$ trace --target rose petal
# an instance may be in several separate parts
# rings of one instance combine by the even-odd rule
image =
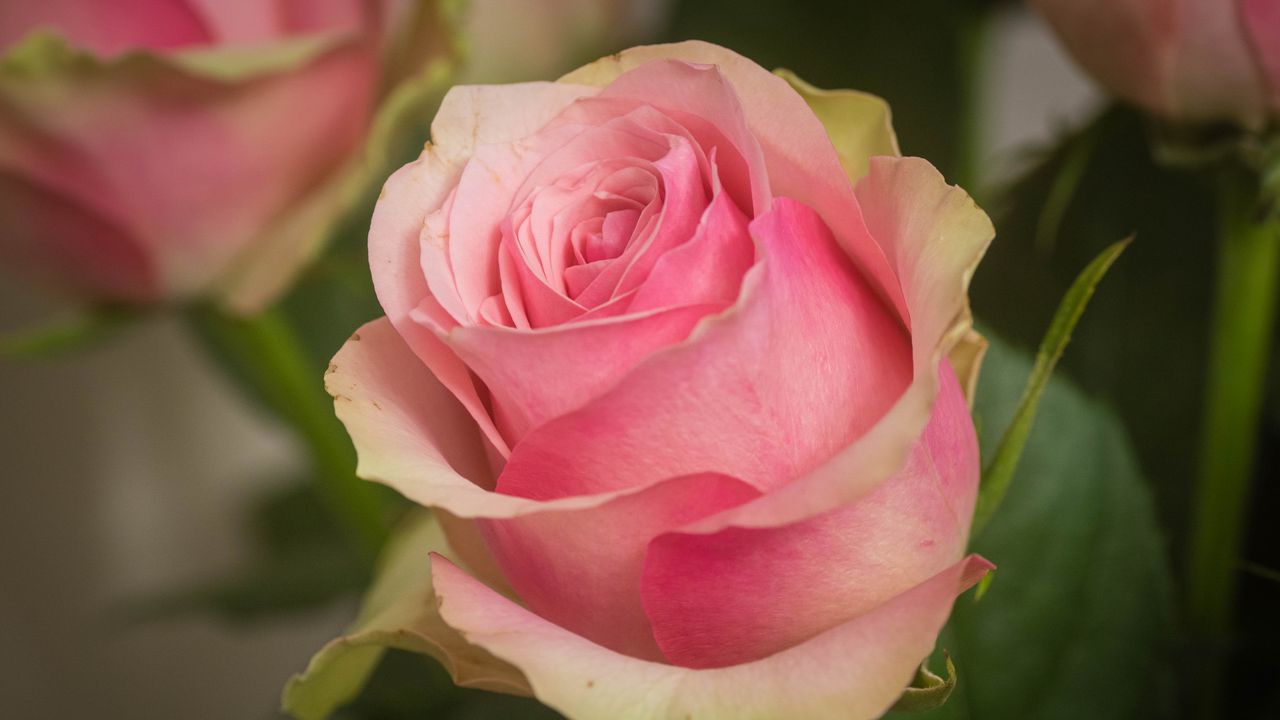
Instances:
[[[1260,127],[1267,121],[1271,89],[1258,65],[1242,15],[1244,11],[1240,0],[1207,3],[1200,0],[1178,0],[1173,46],[1167,49],[1166,70],[1170,79],[1172,111],[1175,118],[1193,120],[1238,119],[1251,127]]]
[[[152,259],[157,281],[166,297],[185,298],[211,290],[262,244],[275,244],[275,235],[297,215],[315,211],[307,202],[312,192],[343,171],[362,139],[374,99],[376,57],[354,42],[329,45],[290,72],[273,72],[242,82],[215,82],[153,55],[134,55],[126,60],[95,62],[48,44],[23,48],[42,51],[53,67],[44,69],[36,82],[22,72],[20,63],[0,71],[0,167],[116,223]],[[282,276],[296,269],[299,263],[280,263],[271,270]],[[302,105],[309,109],[301,119],[294,110]],[[65,71],[60,63],[74,63],[75,72]]]
[[[646,547],[655,536],[758,496],[758,491],[741,482],[722,475],[709,474],[669,480],[642,491],[590,509],[538,513],[511,519],[479,521],[503,575],[526,605],[539,615],[571,631],[624,654],[656,660],[662,659],[641,603],[640,580]]]
[[[1030,0],[1031,4],[1049,21],[1073,55],[1089,74],[1114,93],[1151,110],[1168,111],[1171,103],[1168,69],[1168,55],[1176,24],[1176,2],[1151,2],[1145,0]]]
[[[439,256],[434,263],[425,263],[425,248],[419,243],[425,216],[441,206],[477,144],[509,141],[533,131],[574,99],[591,90],[565,85],[541,83],[510,86],[456,86],[445,96],[432,127],[434,142],[426,147],[418,160],[397,171],[387,182],[373,214],[369,239],[370,266],[377,296],[389,320],[414,351],[430,366],[464,405],[492,443],[505,454],[507,446],[492,423],[462,363],[452,356],[431,330],[410,317],[431,295],[419,264],[422,259],[429,272],[439,271],[445,279],[450,271],[445,256]]]
[[[894,703],[931,650],[957,593],[973,585],[993,566],[974,555],[866,613],[805,642],[762,660],[726,668],[697,670],[636,659],[608,650],[541,618],[482,585],[441,556],[432,557],[433,580],[443,620],[472,643],[521,669],[538,699],[569,717],[626,720],[693,717],[700,718],[848,718],[858,720],[878,717]]]
[[[148,257],[115,222],[60,195],[0,171],[0,217],[6,218],[6,241],[0,244],[0,264],[37,277],[55,287],[61,287],[82,296],[127,302],[148,302],[161,300],[162,292]]]
[[[458,327],[449,334],[448,343],[491,392],[504,417],[503,436],[516,444],[532,429],[577,408],[609,388],[649,354],[686,338],[701,318],[722,309],[723,305],[689,305],[641,314],[549,328],[535,332],[497,327]]]
[[[1245,26],[1250,36],[1271,94],[1271,107],[1274,112],[1280,113],[1280,4],[1272,0],[1241,0]]]
[[[743,108],[747,125],[761,146],[773,195],[793,198],[816,210],[879,292],[906,318],[903,296],[887,263],[885,253],[866,232],[852,188],[826,131],[800,96],[783,80],[751,61],[725,48],[697,40],[673,44],[636,47],[600,60],[562,77],[560,82],[605,86],[626,72],[658,59],[669,67],[672,59],[715,66],[732,86]],[[632,96],[664,108],[686,109],[697,116],[702,106],[699,93],[673,90],[684,86],[671,83],[655,83]],[[757,208],[754,214],[759,216],[766,208]]]
[[[727,308],[737,298],[744,276],[754,261],[755,250],[748,231],[748,221],[727,193],[721,192],[712,200],[692,237],[684,244],[661,255],[628,307],[629,312],[637,313],[659,308],[698,304],[717,304]]]
[[[534,513],[595,507],[619,497],[620,493],[571,498],[547,503],[491,492],[492,474],[483,436],[455,397],[410,348],[386,317],[365,324],[337,353],[326,375],[326,389],[335,399],[335,411],[350,435],[358,453],[357,474],[362,478],[384,483],[420,505],[441,508],[460,518],[502,518]],[[500,465],[503,459],[496,452],[491,464]]]
[[[867,223],[879,243],[889,250],[895,273],[899,276],[912,314],[912,360],[914,379],[892,408],[864,435],[813,471],[755,501],[690,526],[688,532],[711,533],[727,527],[772,527],[798,521],[855,501],[904,466],[910,450],[928,423],[939,388],[939,368],[943,360],[962,343],[974,338],[967,294],[968,281],[995,232],[990,220],[963,190],[947,184],[937,170],[921,158],[872,157],[869,175],[858,185],[858,195],[867,211]],[[973,353],[961,353],[962,357],[973,360]]]
[[[822,123],[838,154],[841,165],[854,185],[868,173],[870,158],[879,155],[900,156],[896,135],[892,127],[889,104],[875,95],[847,89],[831,90],[818,88],[806,82],[790,71],[780,70],[774,72],[787,81],[801,96]]]
[[[875,297],[814,212],[791,200],[777,199],[771,211],[750,225],[765,259],[755,272],[756,286],[745,291],[740,306],[709,322],[687,341],[651,357],[609,392],[576,412],[556,418],[531,432],[514,451],[497,484],[500,492],[543,499],[643,487],[667,478],[713,470],[737,477],[762,490],[770,490],[806,472],[866,430],[892,405],[909,380],[909,342],[891,312]]]
[[[955,376],[943,365],[941,391],[928,427],[913,447],[905,467],[857,502],[793,524],[768,528],[729,528],[714,534],[667,533],[651,543],[645,561],[642,589],[645,609],[659,645],[670,662],[690,667],[722,667],[762,658],[799,643],[864,612],[934,575],[963,556],[979,474],[977,440],[964,396]]]
[[[164,50],[205,43],[212,39],[201,18],[182,0],[115,0],[109,3],[95,3],[82,0],[47,0],[29,1],[15,0],[0,4],[0,51],[6,50],[23,37],[35,30],[53,30],[67,38],[77,46],[88,49],[101,56],[112,56],[136,49]]]

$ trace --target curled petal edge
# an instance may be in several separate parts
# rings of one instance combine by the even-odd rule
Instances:
[[[467,640],[522,671],[535,697],[569,717],[581,719],[655,720],[694,717],[841,717],[854,719],[878,717],[891,707],[909,684],[922,660],[931,652],[956,596],[979,581],[993,566],[980,556],[972,555],[866,613],[774,655],[752,662],[721,668],[700,670],[640,660],[610,651],[541,618],[483,585],[445,558],[435,554],[430,565],[442,621]]]

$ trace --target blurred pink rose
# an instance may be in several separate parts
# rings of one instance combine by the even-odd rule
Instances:
[[[0,259],[90,300],[145,302],[213,294],[245,310],[268,302],[316,247],[339,212],[351,173],[364,162],[361,152],[377,106],[397,72],[386,59],[407,54],[406,42],[427,43],[429,38],[408,38],[435,3],[404,0],[44,0],[0,3],[0,213]]]
[[[1054,27],[1083,67],[1112,92],[1155,113],[1179,122],[1233,121],[1255,129],[1280,114],[1280,0],[1030,0]]]
[[[767,72],[743,57],[709,44],[634,48],[576,71],[555,83],[455,87],[432,125],[433,144],[387,182],[372,223],[369,258],[385,317],[362,328],[336,356],[327,383],[360,454],[360,472],[441,513],[458,562],[434,556],[431,571],[441,619],[429,632],[460,683],[525,688],[570,717],[871,717],[890,707],[933,646],[956,595],[991,567],[965,550],[979,474],[978,452],[965,394],[983,347],[969,327],[966,284],[993,231],[986,216],[924,160],[898,157],[884,102],[856,92],[823,92]]]

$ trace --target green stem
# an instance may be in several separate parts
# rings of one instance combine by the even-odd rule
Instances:
[[[982,130],[984,126],[982,112],[986,51],[993,12],[984,6],[970,11],[960,26],[957,51],[957,69],[960,94],[955,167],[956,171],[955,182],[966,190],[971,196],[981,200],[982,183],[984,179],[980,170],[983,155]]]
[[[205,334],[245,377],[274,410],[294,428],[309,450],[318,493],[333,517],[359,547],[366,551],[372,561],[387,535],[382,499],[377,487],[356,477],[354,451],[348,436],[334,414],[333,401],[323,388],[323,373],[310,363],[300,340],[288,322],[278,311],[268,310],[250,318],[231,317],[215,310],[201,311],[198,319]]]
[[[1258,424],[1270,351],[1280,267],[1280,220],[1263,212],[1257,176],[1242,169],[1230,169],[1219,180],[1219,233],[1215,291],[1198,476],[1194,498],[1188,578],[1188,617],[1195,639],[1204,646],[1201,701],[1206,717],[1222,711],[1218,704],[1225,656],[1223,649],[1229,632],[1238,574],[1242,533],[1254,466]]]

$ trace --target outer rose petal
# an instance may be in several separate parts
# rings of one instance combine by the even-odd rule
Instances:
[[[1168,70],[1170,81],[1172,106],[1169,111],[1175,119],[1200,120],[1237,119],[1251,128],[1266,123],[1270,90],[1254,57],[1238,0],[1207,2],[1200,0],[1177,0],[1177,32]]]
[[[713,535],[670,533],[655,539],[646,555],[642,589],[644,605],[660,647],[670,662],[690,667],[720,667],[762,658],[799,643],[864,612],[941,571],[963,555],[979,476],[977,439],[965,399],[956,378],[944,364],[939,398],[928,426],[915,444],[905,467],[856,503],[782,527],[749,529],[729,528]]]
[[[314,47],[285,70],[227,81],[192,70],[212,58],[173,60],[136,54],[103,63],[70,50],[47,36],[26,42],[0,63],[0,170],[22,177],[107,219],[132,238],[153,262],[157,282],[166,296],[183,298],[211,289],[247,249],[273,242],[282,222],[309,205],[303,201],[333,174],[339,172],[360,143],[372,106],[376,80],[375,57],[356,41]],[[309,108],[304,119],[292,111],[301,104]],[[281,276],[291,268],[275,267]]]
[[[1083,67],[1110,91],[1153,112],[1178,120],[1201,121],[1236,119],[1250,126],[1263,122],[1267,96],[1243,33],[1236,0],[1032,0],[1032,4],[1047,18]]]
[[[499,327],[455,327],[447,340],[473,373],[486,383],[504,412],[504,437],[516,444],[529,430],[577,408],[616,383],[643,356],[683,340],[703,317],[724,307],[712,305],[694,305],[654,311],[639,315],[554,327],[535,332]]]
[[[493,443],[505,453],[507,445],[494,428],[463,365],[429,330],[410,316],[431,296],[419,262],[422,254],[421,237],[425,217],[441,206],[477,145],[513,141],[542,126],[575,99],[594,91],[544,82],[508,86],[456,86],[446,95],[432,125],[433,142],[428,144],[418,160],[400,169],[388,179],[373,215],[369,238],[370,267],[378,299],[392,324],[410,346],[465,405]]]
[[[1245,27],[1252,40],[1267,83],[1270,89],[1271,107],[1274,112],[1280,113],[1280,4],[1272,0],[1241,0]]]
[[[673,44],[636,47],[600,60],[562,77],[560,82],[606,85],[623,73],[654,59],[679,60],[716,66],[732,84],[745,110],[747,124],[763,149],[773,196],[791,197],[813,208],[819,213],[875,287],[905,316],[905,303],[881,249],[867,236],[857,202],[828,135],[802,98],[783,80],[746,58],[724,48],[697,40]],[[663,107],[671,99],[657,87],[646,100]],[[760,215],[765,208],[757,208],[753,214]]]
[[[73,294],[141,303],[159,300],[162,294],[148,257],[134,242],[131,236],[109,219],[22,179],[0,171],[0,216],[6,219],[5,233],[12,237],[0,245],[0,263],[42,279],[54,287],[61,287]]]
[[[460,518],[505,518],[535,513],[596,507],[622,495],[618,492],[546,503],[485,490],[493,482],[482,437],[455,397],[412,351],[386,317],[365,324],[337,353],[326,375],[326,389],[335,399],[336,413],[347,429],[358,452],[358,476],[386,484],[420,505],[441,508]]]
[[[114,0],[110,2],[95,2],[91,0],[11,0],[0,4],[0,53],[34,30],[56,30],[67,37],[78,46],[103,56],[112,56],[135,49],[170,49],[209,42],[211,36],[200,16],[195,13],[185,0]]]
[[[1172,0],[1030,0],[1031,4],[1047,19],[1084,68],[1103,85],[1116,94],[1151,110],[1166,111],[1169,107],[1169,88],[1167,75],[1169,46],[1176,22]]]
[[[784,79],[799,93],[822,123],[839,156],[841,164],[854,185],[868,173],[870,158],[879,155],[901,155],[892,125],[889,104],[877,96],[854,90],[826,90],[810,85],[789,70],[779,70],[774,72]]]
[[[969,361],[980,356],[980,344],[975,344],[966,290],[973,271],[995,232],[989,219],[963,190],[949,185],[929,163],[918,158],[875,157],[869,173],[857,187],[858,198],[867,212],[867,224],[879,243],[886,248],[911,310],[914,380],[889,411],[868,432],[814,471],[752,502],[694,525],[688,531],[710,534],[726,527],[772,527],[798,521],[856,501],[903,467],[911,448],[926,426],[938,393],[939,366],[944,358],[964,343],[971,343],[960,356]]]
[[[542,619],[482,585],[447,560],[436,555],[432,562],[433,581],[443,620],[470,641],[522,670],[538,699],[570,717],[582,720],[677,720],[685,718],[846,718],[850,720],[878,717],[892,705],[931,650],[956,594],[973,585],[993,566],[973,555],[870,611],[801,644],[762,660],[725,668],[698,670],[639,660],[610,651]]]
[[[641,572],[646,548],[654,537],[758,496],[759,492],[745,483],[723,475],[707,474],[673,479],[591,509],[536,513],[506,520],[478,520],[504,576],[524,603],[540,616],[593,641],[627,655],[655,660],[663,660],[641,603]]]

